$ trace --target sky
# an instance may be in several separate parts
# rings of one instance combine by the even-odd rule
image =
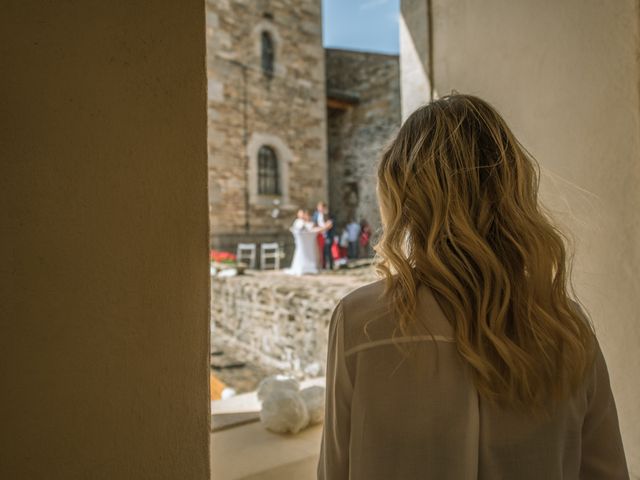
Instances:
[[[323,35],[325,47],[338,48],[395,54],[399,53],[399,36],[398,29],[399,7],[399,0],[323,0]]]

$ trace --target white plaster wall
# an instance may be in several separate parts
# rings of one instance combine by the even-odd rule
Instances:
[[[403,0],[401,7],[401,15],[399,19],[399,32],[401,53],[399,61],[401,81],[401,103],[402,119],[404,120],[417,108],[430,100],[430,85],[428,73],[428,30],[427,21],[428,17],[427,2],[423,0]]]
[[[118,479],[208,479],[209,406],[208,389],[208,251],[204,5],[201,0],[104,2],[81,1],[43,2],[24,0],[3,2],[0,24],[0,205],[0,382],[1,386],[0,471],[1,479]]]
[[[565,0],[561,2],[532,0],[510,1],[433,0],[434,28],[433,32],[435,89],[440,96],[454,90],[479,95],[494,104],[504,115],[519,138],[541,163],[543,200],[562,224],[572,232],[576,249],[575,282],[578,293],[592,315],[608,364],[619,413],[629,466],[636,478],[640,476],[640,308],[640,159],[638,39],[638,18],[637,1]],[[403,86],[415,80],[402,78]]]

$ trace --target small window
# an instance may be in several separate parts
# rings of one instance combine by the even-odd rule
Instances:
[[[271,35],[269,32],[263,31],[261,35],[261,60],[262,68],[263,72],[268,79],[272,78],[274,74],[274,69],[275,53],[273,40]]]
[[[280,195],[279,175],[278,166],[278,160],[275,152],[271,147],[263,146],[259,149],[258,156],[258,194],[263,195]]]

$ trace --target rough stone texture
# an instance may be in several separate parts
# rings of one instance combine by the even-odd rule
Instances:
[[[379,225],[379,216],[375,188],[376,167],[381,151],[385,144],[396,132],[400,125],[401,117],[398,56],[330,49],[326,49],[326,59],[328,107],[330,203],[339,225],[344,225],[352,215],[358,220],[365,219],[376,229]]]
[[[226,278],[211,277],[212,314],[212,342],[218,345],[225,344],[228,351],[234,351],[234,357],[269,368],[273,368],[302,377],[308,376],[304,370],[318,363],[322,369],[311,376],[316,376],[324,372],[327,343],[327,332],[332,312],[338,300],[350,291],[375,279],[372,268],[366,267],[340,272],[295,278],[279,272],[257,272],[241,276]]]
[[[264,238],[286,235],[298,207],[310,207],[318,200],[327,198],[326,121],[324,54],[321,37],[321,0],[272,0],[268,2],[252,0],[208,0],[206,4],[207,16],[208,124],[209,176],[211,243],[216,248],[234,249],[238,234],[242,234],[244,241],[260,241]],[[255,169],[257,150],[263,144],[273,147],[279,158],[283,193],[278,197],[258,196]],[[275,70],[271,79],[262,71],[260,51],[262,31],[271,33],[275,46]],[[280,200],[280,216],[275,220],[271,215],[275,200]]]

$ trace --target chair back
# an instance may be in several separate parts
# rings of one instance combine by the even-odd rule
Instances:
[[[256,259],[256,255],[257,245],[254,243],[238,243],[237,248],[237,253],[236,257],[238,262],[247,261],[250,269],[255,269]]]
[[[271,269],[278,270],[280,267],[280,248],[277,242],[270,243],[264,243],[260,245],[260,264],[262,270]]]

